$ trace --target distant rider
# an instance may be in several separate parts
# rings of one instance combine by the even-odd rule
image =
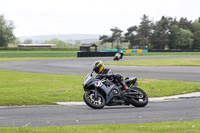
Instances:
[[[115,57],[113,60],[113,61],[117,60],[117,61],[123,58],[123,51],[119,52],[121,53],[117,53],[116,52]]]
[[[93,70],[98,74],[97,77],[98,79],[109,78],[113,78],[117,80],[123,87],[126,91],[128,88],[128,87],[125,83],[122,76],[119,74],[115,74],[110,70],[112,69],[104,68],[104,65],[102,61],[100,60],[95,62],[94,62],[93,66]]]
[[[123,57],[123,51],[120,52],[121,55],[120,59],[124,58]]]

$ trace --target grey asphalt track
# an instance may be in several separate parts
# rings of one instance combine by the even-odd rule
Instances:
[[[200,98],[193,98],[189,99],[185,99],[172,101],[162,102],[150,102],[146,107],[140,108],[136,108],[132,106],[107,106],[103,109],[97,110],[92,109],[87,106],[65,106],[59,105],[51,106],[20,106],[4,107],[0,107],[0,127],[20,127],[25,126],[38,127],[55,126],[78,125],[85,125],[108,124],[123,124],[146,123],[150,123],[172,121],[184,121],[195,120],[200,119],[200,109],[199,102]]]
[[[132,106],[124,106],[106,107],[100,110],[96,110],[92,109],[87,106],[63,106],[59,105],[51,106],[22,106],[4,107],[0,107],[0,127],[12,127],[31,126],[35,127],[52,126],[79,125],[107,124],[121,124],[144,123],[162,122],[169,121],[193,120],[200,119],[200,104],[199,102],[200,98],[192,98],[188,99],[175,100],[164,102],[150,102],[146,107],[142,108],[136,108]],[[99,58],[87,58],[69,59],[51,60],[29,61],[20,61],[0,62],[0,69],[20,71],[28,72],[43,73],[54,74],[81,75],[85,75],[89,72],[91,72],[93,62],[100,59],[106,62],[112,61],[113,58],[109,57],[103,58],[97,57]],[[184,67],[186,66],[178,67],[140,67],[132,66],[134,67],[122,66],[106,66],[112,69],[115,73],[119,73],[125,76],[132,76],[142,78],[150,78],[170,80],[174,80],[196,82],[200,82],[200,67]],[[122,60],[132,60],[155,59],[180,58],[200,58],[200,56],[190,56],[186,57],[126,57]]]
[[[112,61],[113,58],[109,57],[99,57],[97,58],[86,58],[68,59],[50,60],[28,61],[16,61],[4,62],[0,62],[0,69],[11,70],[29,72],[41,73],[56,74],[77,75],[85,75],[90,72],[92,71],[92,64],[97,60],[103,60],[103,62],[108,62]],[[174,80],[185,81],[196,82],[200,82],[200,67],[182,66],[177,67],[175,66],[156,67],[144,66],[139,67],[135,66],[105,66],[112,69],[114,73],[118,73],[123,75],[124,77],[128,76],[129,77],[148,78],[153,79]],[[135,60],[154,59],[158,59],[179,58],[200,58],[200,56],[180,56],[176,57],[126,57],[122,59],[125,60]]]

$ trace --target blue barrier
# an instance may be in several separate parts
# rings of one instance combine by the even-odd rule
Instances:
[[[126,50],[122,49],[120,49],[119,52],[126,52]]]
[[[108,50],[104,49],[99,49],[96,51],[101,52],[118,52],[118,49],[106,49]],[[149,52],[148,49],[141,49],[140,48],[141,52],[147,53],[145,52]],[[125,51],[129,49],[120,49],[119,52],[121,52],[121,51],[125,53],[127,52]],[[132,54],[134,52],[139,52],[137,50],[139,49],[131,49]]]
[[[145,53],[149,51],[147,49],[143,49],[143,53],[144,51]]]
[[[137,52],[137,49],[132,49],[131,48],[132,52]]]

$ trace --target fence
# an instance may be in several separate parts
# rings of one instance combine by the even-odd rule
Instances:
[[[106,50],[102,49],[98,49],[98,52],[85,52],[81,51],[77,52],[77,57],[99,57],[114,56],[118,51],[118,49],[108,49]],[[119,52],[121,52],[121,51],[125,53],[140,52],[140,53],[143,52],[148,52],[148,50],[136,49],[120,49]]]
[[[135,52],[140,53],[145,52],[145,53],[149,51],[146,49],[119,49],[119,52],[121,52],[121,51],[125,53],[131,53]],[[98,49],[99,52],[107,52],[105,51],[110,52],[118,52],[118,49],[105,49],[107,50],[103,49]]]
[[[114,55],[118,52],[83,52],[79,51],[78,53],[77,51],[77,57],[100,57],[113,56],[114,58]]]

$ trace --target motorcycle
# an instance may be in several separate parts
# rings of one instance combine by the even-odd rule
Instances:
[[[143,107],[147,105],[148,103],[148,97],[146,93],[141,89],[137,87],[138,83],[137,82],[137,78],[135,77],[129,78],[128,76],[125,80],[126,85],[130,88],[127,90],[129,91],[121,89],[124,88],[114,79],[100,79],[93,77],[93,71],[92,73],[88,73],[84,80],[83,84],[83,88],[85,92],[83,96],[84,102],[90,107],[94,109],[100,109],[104,107],[106,104],[106,106],[123,105],[132,105],[136,107]]]
[[[122,55],[120,53],[116,53],[114,58],[113,61],[117,60],[117,61],[121,59],[122,59]]]

